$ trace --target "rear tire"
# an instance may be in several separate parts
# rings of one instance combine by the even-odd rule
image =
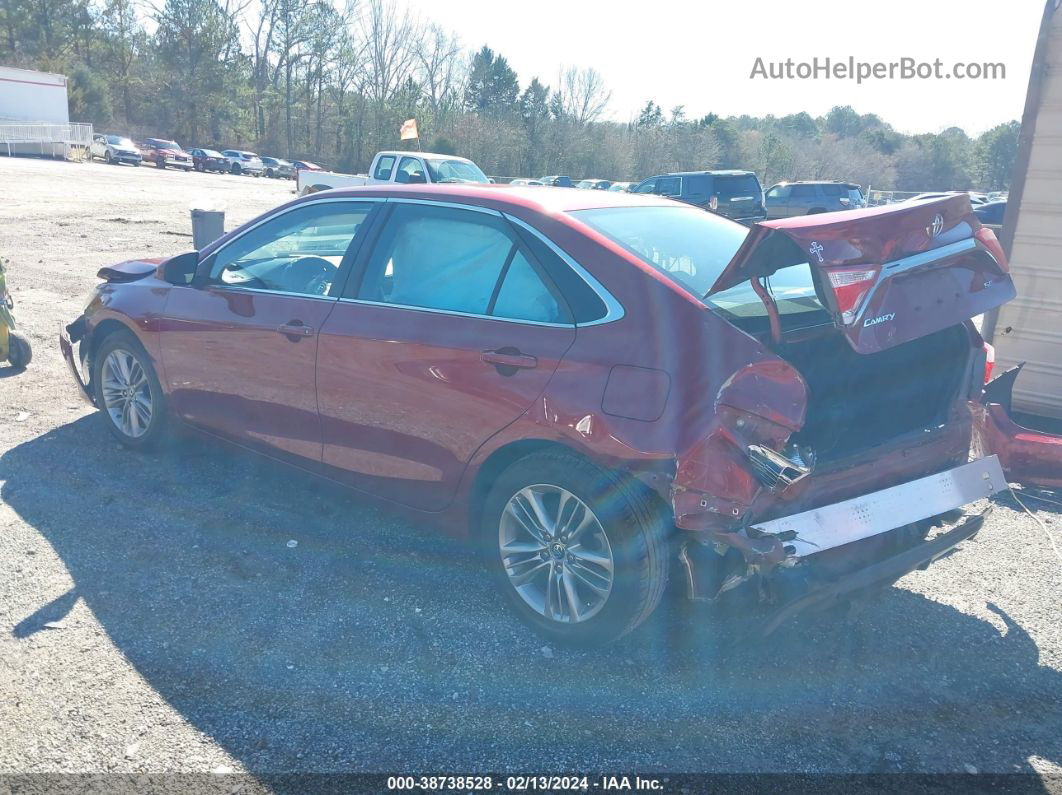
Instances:
[[[643,622],[659,606],[668,578],[667,523],[663,512],[642,487],[566,450],[547,450],[519,460],[498,476],[485,500],[480,538],[487,569],[513,610],[528,624],[555,642],[597,646],[617,640]]]
[[[9,332],[9,345],[8,360],[12,367],[18,370],[26,369],[32,358],[32,348],[27,338],[15,332]]]
[[[122,444],[132,449],[145,450],[157,445],[165,432],[167,421],[165,397],[148,353],[130,331],[114,331],[102,341],[94,356],[92,378],[97,406],[108,429]]]

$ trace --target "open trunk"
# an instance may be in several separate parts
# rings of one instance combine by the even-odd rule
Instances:
[[[871,354],[857,354],[843,335],[833,332],[823,336],[784,344],[776,352],[794,366],[806,381],[808,393],[804,426],[791,439],[797,446],[813,448],[820,463],[842,458],[906,434],[936,427],[946,422],[949,410],[969,376],[972,351],[968,331],[961,325],[955,325],[914,340]]]

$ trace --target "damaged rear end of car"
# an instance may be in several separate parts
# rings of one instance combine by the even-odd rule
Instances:
[[[978,531],[988,510],[967,508],[1008,486],[996,456],[970,459],[971,401],[979,401],[985,373],[985,345],[971,319],[1013,298],[1014,289],[999,242],[976,220],[964,195],[914,205],[757,223],[702,299],[710,311],[758,342],[762,355],[728,377],[712,398],[711,421],[679,454],[670,493],[676,523],[682,534],[680,557],[691,598],[702,600],[749,598],[774,608],[765,628],[770,631],[796,612],[855,598],[932,562]]]

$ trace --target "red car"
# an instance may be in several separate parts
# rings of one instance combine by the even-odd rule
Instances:
[[[146,138],[139,148],[143,162],[154,163],[158,168],[163,169],[167,167],[179,168],[189,171],[193,168],[193,158],[188,152],[184,151],[180,145],[174,141],[164,139]]]
[[[309,196],[278,207],[196,253],[103,267],[98,292],[61,340],[65,357],[111,432],[132,449],[154,444],[173,420],[319,473],[474,540],[506,599],[525,620],[556,639],[603,643],[626,633],[653,613],[671,571],[694,598],[768,601],[767,629],[799,610],[868,591],[931,561],[978,531],[984,515],[961,515],[962,507],[1007,487],[995,455],[970,461],[971,402],[981,398],[986,348],[970,320],[1015,294],[999,244],[977,221],[966,197],[742,226],[715,214],[645,194],[465,185],[362,187]]]

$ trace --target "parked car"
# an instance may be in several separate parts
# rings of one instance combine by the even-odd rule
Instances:
[[[225,160],[227,170],[234,175],[240,175],[246,173],[261,177],[264,172],[263,162],[256,153],[242,150],[223,150],[221,154]]]
[[[312,162],[299,160],[291,161],[296,171],[302,170],[309,171],[325,171],[322,167]]]
[[[608,189],[609,191],[616,192],[630,192],[637,183],[629,182],[613,182]]]
[[[525,178],[518,178],[510,181],[508,184],[514,186],[542,186],[543,184],[540,180]]]
[[[566,176],[558,176],[545,176],[538,179],[544,186],[567,187],[574,187],[573,183],[570,177]]]
[[[974,207],[973,211],[982,224],[996,232],[1001,231],[1007,208],[1007,200],[998,200],[985,203]]]
[[[766,216],[762,188],[756,175],[749,171],[726,170],[717,171],[684,172],[654,176],[642,181],[633,189],[633,193],[648,193],[669,197],[704,208],[746,224],[764,220]]]
[[[780,218],[844,210],[861,209],[865,207],[866,203],[858,184],[834,181],[798,181],[778,183],[765,192],[765,205],[768,218]]]
[[[227,170],[227,163],[225,157],[219,152],[214,150],[198,148],[194,148],[188,151],[191,154],[195,170],[202,172],[223,172]]]
[[[289,161],[283,159],[265,156],[261,157],[264,168],[264,173],[266,177],[274,178],[293,179],[295,176],[295,166]]]
[[[440,184],[475,183],[488,184],[492,182],[472,160],[455,156],[421,152],[395,151],[381,151],[374,156],[368,174],[355,175],[321,171],[296,171],[297,192],[302,195],[338,187],[352,187],[375,184]]]
[[[1015,295],[1001,248],[990,230],[981,229],[965,197],[895,206],[837,224],[805,218],[766,222],[752,230],[688,205],[647,195],[543,189],[531,193],[459,184],[370,186],[308,196],[266,212],[195,253],[104,266],[97,291],[59,340],[74,375],[113,437],[134,450],[156,444],[175,420],[314,470],[474,541],[504,599],[526,621],[553,639],[601,643],[627,633],[654,611],[672,567],[693,598],[776,602],[767,631],[800,609],[871,591],[935,559],[979,530],[984,514],[955,519],[955,510],[1007,488],[995,456],[970,458],[970,402],[981,395],[987,353],[971,319]],[[926,541],[932,526],[950,528]]]
[[[577,183],[575,187],[579,189],[604,190],[608,190],[612,184],[611,181],[602,179],[585,179]]]
[[[187,152],[175,141],[164,139],[146,138],[139,148],[143,160],[154,163],[160,170],[169,167],[179,168],[189,172],[193,167],[191,155]]]
[[[99,158],[110,164],[128,163],[135,166],[140,166],[142,157],[135,143],[127,137],[110,134],[94,134],[89,149],[89,159]]]

